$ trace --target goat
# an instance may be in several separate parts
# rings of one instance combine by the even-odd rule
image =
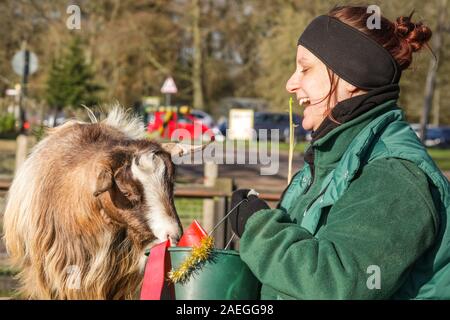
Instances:
[[[145,250],[169,238],[174,245],[182,235],[182,228],[173,202],[173,192],[175,169],[171,157],[183,155],[200,148],[174,143],[163,144],[145,139],[145,129],[140,121],[116,106],[104,121],[89,123],[72,120],[58,127],[48,130],[48,135],[35,146],[30,155],[17,172],[10,189],[4,216],[4,238],[11,262],[19,271],[20,291],[24,297],[35,299],[126,299],[136,297],[141,285],[145,260]]]

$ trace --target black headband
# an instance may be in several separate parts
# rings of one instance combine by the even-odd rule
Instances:
[[[339,76],[343,79],[357,87],[363,89],[368,90],[380,87],[389,84],[398,83],[401,75],[401,71],[398,65],[390,53],[374,40],[358,30],[348,25],[333,17],[323,15],[317,17],[308,25],[298,41],[298,45],[302,45],[310,51]]]

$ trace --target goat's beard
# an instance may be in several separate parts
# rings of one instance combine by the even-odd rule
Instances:
[[[137,298],[142,281],[142,262],[145,257],[143,249],[137,248],[135,243],[131,242],[129,238],[123,236],[123,229],[119,233],[98,235],[95,239],[78,239],[74,242],[69,243],[61,241],[47,251],[43,252],[40,247],[34,246],[27,255],[15,260],[15,264],[22,270],[19,276],[22,286],[20,290],[24,297],[35,299],[133,299]],[[71,263],[67,265],[63,262],[70,259]]]

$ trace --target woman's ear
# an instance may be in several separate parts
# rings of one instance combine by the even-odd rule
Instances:
[[[346,91],[349,97],[351,97],[361,95],[367,93],[367,91],[361,89],[345,81],[344,84],[345,91]]]
[[[355,86],[347,82],[345,82],[345,90],[351,95],[353,95],[360,89]]]

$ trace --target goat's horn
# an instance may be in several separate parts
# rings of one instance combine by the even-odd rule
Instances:
[[[163,143],[162,145],[163,149],[171,154],[171,156],[179,156],[179,157],[198,151],[205,149],[208,145],[214,141],[215,140],[212,140],[207,143],[200,145],[194,145],[178,143]]]

